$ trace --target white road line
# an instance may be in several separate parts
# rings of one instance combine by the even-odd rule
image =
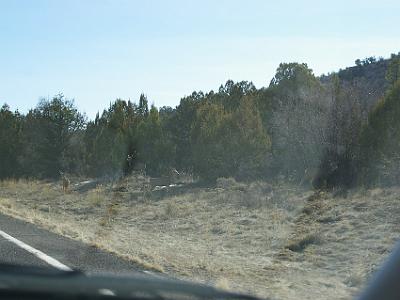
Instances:
[[[15,238],[1,230],[0,231],[0,235],[7,240],[15,244],[21,248],[25,250],[34,255],[48,264],[60,270],[67,271],[72,271],[72,269],[53,258],[44,253],[40,251]]]

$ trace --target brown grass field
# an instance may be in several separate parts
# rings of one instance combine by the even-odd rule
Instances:
[[[60,182],[18,181],[4,181],[0,183],[0,212],[28,221],[55,232],[93,245],[134,261],[143,268],[175,277],[208,283],[219,287],[253,294],[274,299],[350,299],[356,295],[379,265],[390,252],[398,239],[400,228],[400,188],[363,190],[351,191],[347,195],[335,196],[327,193],[308,191],[295,186],[257,182],[246,184],[237,183],[232,179],[220,179],[215,187],[184,186],[153,191],[147,187],[145,177],[133,176],[115,184],[91,185],[72,180],[70,193],[63,194]]]

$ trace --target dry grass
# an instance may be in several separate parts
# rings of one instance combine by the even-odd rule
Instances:
[[[258,295],[280,299],[349,299],[356,294],[381,261],[390,251],[398,237],[400,217],[400,189],[362,191],[350,193],[346,199],[322,193],[318,194],[283,185],[271,185],[264,182],[255,182],[251,184],[240,184],[231,179],[219,179],[216,188],[189,188],[179,191],[167,190],[156,193],[146,189],[145,178],[129,178],[115,186],[102,185],[84,192],[72,191],[68,194],[62,194],[60,184],[29,181],[8,181],[0,183],[0,211],[32,222],[56,232],[97,246],[132,260],[144,267],[178,277],[214,284],[220,287],[254,293]]]

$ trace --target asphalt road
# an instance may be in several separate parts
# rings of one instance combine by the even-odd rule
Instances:
[[[119,274],[124,275],[141,272],[141,269],[133,263],[109,253],[77,241],[61,236],[38,227],[32,224],[0,214],[0,263],[11,264],[25,266],[40,266],[52,268],[57,268],[57,263],[65,266],[69,268],[83,271],[88,274],[104,273],[107,274]],[[53,259],[56,263],[54,264],[49,264]]]

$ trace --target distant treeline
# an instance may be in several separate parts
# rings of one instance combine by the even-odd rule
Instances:
[[[81,176],[99,177],[128,175],[137,166],[146,166],[146,173],[152,176],[160,176],[169,172],[171,168],[190,173],[204,181],[213,181],[220,177],[234,177],[239,180],[252,180],[264,178],[277,178],[320,188],[340,186],[347,187],[358,184],[397,184],[400,174],[400,55],[393,54],[389,60],[370,58],[356,61],[356,66],[317,78],[306,64],[290,63],[281,63],[268,87],[258,89],[250,82],[227,82],[216,91],[196,92],[181,99],[177,108],[149,106],[145,95],[141,94],[138,103],[118,99],[93,120],[88,120],[74,105],[73,101],[59,94],[49,100],[44,99],[25,115],[11,111],[5,103],[0,110],[0,178],[57,178],[60,171]]]

